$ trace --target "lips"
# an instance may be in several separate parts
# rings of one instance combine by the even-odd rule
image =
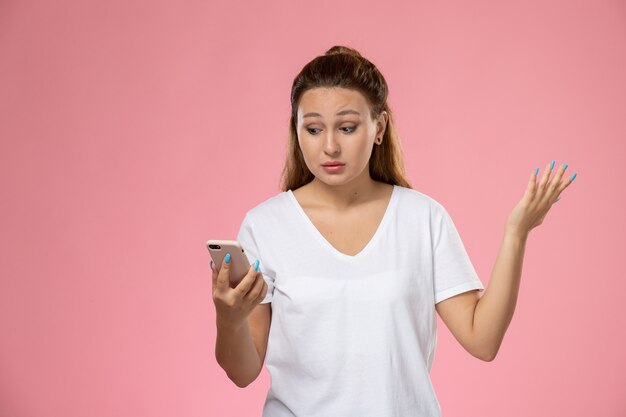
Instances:
[[[327,163],[323,165],[322,166],[326,172],[331,173],[339,173],[344,171],[344,168],[345,164],[335,164]]]
[[[326,163],[321,166],[341,166],[346,164],[343,163]]]

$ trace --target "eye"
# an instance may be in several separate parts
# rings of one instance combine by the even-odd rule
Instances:
[[[343,129],[348,129],[348,131],[343,130],[343,132],[348,134],[352,133],[356,130],[357,126],[344,126],[346,127],[341,127],[340,130]],[[306,130],[309,134],[316,135],[317,135],[317,132],[315,132],[321,129],[313,128],[306,128]]]

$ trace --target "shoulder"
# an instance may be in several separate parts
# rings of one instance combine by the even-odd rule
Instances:
[[[397,185],[396,186],[398,194],[398,201],[399,209],[417,210],[421,214],[437,217],[441,216],[445,211],[444,206],[437,200],[431,196],[417,190],[410,188]]]
[[[263,200],[245,212],[245,217],[256,223],[262,222],[266,222],[271,219],[280,217],[285,215],[286,208],[290,202],[291,197],[289,196],[288,192],[281,192]]]

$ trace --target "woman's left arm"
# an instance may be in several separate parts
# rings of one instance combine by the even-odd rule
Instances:
[[[562,191],[569,186],[576,176],[575,174],[561,182],[561,179],[568,165],[561,165],[551,180],[550,175],[554,166],[554,160],[546,168],[538,184],[537,181],[537,171],[531,175],[525,195],[513,210],[506,223],[504,235],[488,286],[478,301],[474,310],[472,338],[476,346],[480,346],[479,351],[488,352],[487,359],[492,360],[496,356],[508,327],[513,317],[519,289],[525,247],[528,236],[531,230],[542,223],[551,206],[557,201]]]

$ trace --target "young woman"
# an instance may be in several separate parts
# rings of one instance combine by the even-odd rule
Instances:
[[[213,266],[213,293],[217,324],[216,359],[236,386],[247,387],[259,374],[265,361],[272,380],[263,411],[263,417],[310,416],[440,416],[441,411],[429,377],[436,344],[436,311],[461,345],[473,356],[487,362],[494,359],[514,313],[526,240],[530,230],[540,224],[553,203],[577,175],[560,182],[567,165],[562,165],[551,180],[554,160],[537,183],[537,170],[532,174],[522,200],[510,214],[488,289],[480,296],[484,288],[473,267],[454,224],[444,207],[431,197],[412,189],[404,174],[401,148],[387,101],[387,83],[376,67],[352,48],[336,46],[307,64],[294,80],[291,94],[292,112],[282,192],[247,211],[237,237],[253,267],[235,289],[229,287],[229,256],[219,271]]]

